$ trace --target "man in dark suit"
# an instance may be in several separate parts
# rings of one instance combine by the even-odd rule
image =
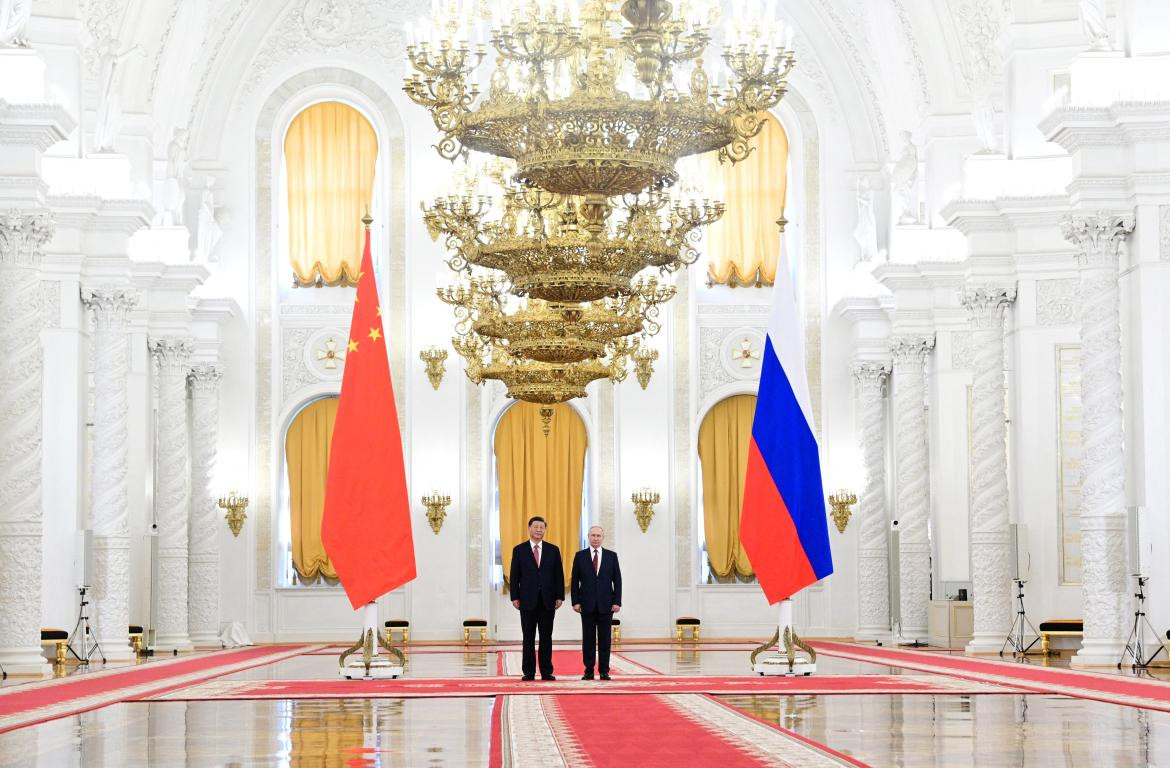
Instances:
[[[610,680],[609,665],[611,645],[611,629],[613,614],[620,612],[622,585],[620,567],[616,553],[602,547],[605,532],[599,525],[589,529],[589,547],[576,553],[570,579],[572,604],[575,611],[581,614],[583,637],[584,680],[592,680],[594,676],[595,650],[600,680]]]
[[[554,680],[552,658],[552,635],[555,612],[562,605],[565,591],[562,559],[556,545],[543,541],[547,524],[542,517],[534,516],[528,522],[529,540],[515,546],[512,555],[509,582],[513,606],[520,610],[523,638],[522,668],[523,680],[534,680],[537,665],[535,641],[538,628],[540,637],[539,664],[542,680]]]

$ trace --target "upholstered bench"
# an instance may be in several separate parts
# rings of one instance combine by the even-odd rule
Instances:
[[[688,627],[691,631],[691,638],[696,641],[700,639],[700,618],[684,616],[676,619],[676,640],[681,642],[683,639],[683,630]]]
[[[1050,636],[1070,636],[1083,637],[1083,620],[1061,619],[1041,622],[1039,629],[1042,653],[1046,656],[1050,655]]]
[[[140,656],[143,652],[143,637],[144,631],[142,626],[138,625],[128,625],[128,632],[131,645],[136,655]]]
[[[620,642],[621,638],[621,621],[616,617],[612,619],[611,626],[611,637],[614,642]]]
[[[55,647],[55,655],[54,664],[62,664],[65,662],[68,645],[69,635],[65,630],[52,628],[41,628],[41,642],[43,646],[52,643]]]
[[[398,630],[401,635],[403,643],[408,643],[410,634],[410,624],[408,620],[396,619],[391,619],[384,622],[386,644],[392,644],[392,636],[394,631]]]
[[[470,634],[473,629],[478,629],[480,642],[486,642],[487,638],[487,620],[476,618],[471,618],[463,621],[462,625],[463,629],[463,640],[465,644],[469,642],[470,638]]]

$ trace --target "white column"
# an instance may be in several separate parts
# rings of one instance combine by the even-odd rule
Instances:
[[[1083,467],[1080,524],[1082,540],[1084,636],[1081,649],[1071,662],[1077,666],[1115,665],[1121,658],[1127,634],[1127,537],[1121,364],[1119,272],[1118,263],[1120,244],[1134,229],[1133,217],[1100,213],[1094,216],[1066,218],[1061,224],[1062,235],[1077,247],[1080,270],[1081,397],[1083,412]]]
[[[155,649],[162,652],[192,649],[188,626],[188,526],[190,495],[189,436],[186,389],[187,361],[192,350],[191,342],[185,339],[163,338],[151,340],[150,347],[156,361],[158,374],[158,415],[156,421],[156,479],[155,514],[158,528],[159,575]]]
[[[0,215],[0,323],[6,347],[4,363],[0,367],[0,663],[9,674],[38,675],[50,671],[40,647],[42,562],[41,452],[42,432],[42,377],[43,355],[40,339],[42,316],[40,280],[38,273],[43,248],[52,236],[53,226],[48,214],[12,210]]]
[[[220,384],[222,373],[221,365],[204,363],[192,366],[188,376],[192,401],[192,478],[191,515],[189,529],[188,592],[188,618],[191,641],[198,647],[219,647],[219,580],[218,539],[221,523],[216,504],[216,493],[212,486],[217,453]]]
[[[858,361],[853,364],[852,371],[856,386],[856,420],[864,470],[864,484],[859,497],[858,514],[860,527],[858,585],[858,639],[871,640],[887,639],[890,634],[888,519],[886,510],[885,411],[884,404],[885,386],[891,368],[888,362]]]
[[[928,483],[927,425],[924,400],[925,392],[925,360],[934,345],[934,335],[903,335],[892,339],[894,394],[894,416],[896,435],[896,463],[895,518],[899,524],[899,592],[901,637],[907,640],[917,640],[926,638],[931,576],[930,565]]]
[[[970,504],[970,550],[974,607],[974,634],[966,649],[967,653],[999,653],[1012,624],[1011,560],[1015,555],[1011,550],[1006,445],[1006,390],[1004,382],[1004,310],[1016,298],[1015,286],[985,285],[966,289],[960,299],[971,315],[975,350],[972,402],[972,454],[969,480]]]
[[[134,657],[128,636],[129,612],[129,568],[130,552],[128,514],[128,420],[129,400],[127,315],[137,301],[136,293],[129,288],[104,286],[82,289],[82,299],[94,316],[94,416],[91,473],[91,519],[94,536],[94,614],[97,636],[106,660],[126,660]]]

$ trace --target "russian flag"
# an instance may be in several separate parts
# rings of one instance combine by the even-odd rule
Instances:
[[[770,605],[790,597],[803,588],[831,574],[833,570],[820,465],[819,448],[815,437],[799,316],[786,259],[782,253],[769,318],[747,467],[740,526],[740,539]]]

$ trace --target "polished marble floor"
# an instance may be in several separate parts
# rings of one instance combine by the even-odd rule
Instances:
[[[484,698],[305,701],[183,701],[124,703],[0,734],[0,766],[391,766],[474,766],[490,764],[493,699]],[[854,695],[726,696],[722,701],[874,766],[1170,766],[1170,714],[1055,695]],[[626,644],[618,652],[653,671],[675,675],[730,675],[744,672],[746,647]],[[429,646],[411,651],[406,674],[415,677],[480,677],[496,675],[496,651],[465,652],[458,646]],[[336,659],[329,652],[298,656],[229,675],[226,679],[255,680],[318,679],[335,675]],[[819,660],[819,675],[898,675],[906,672],[895,667],[823,656]],[[614,696],[615,712],[620,712],[620,696]]]

